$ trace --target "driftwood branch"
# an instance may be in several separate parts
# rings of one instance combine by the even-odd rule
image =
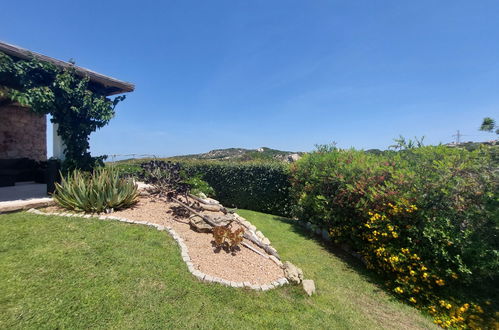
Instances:
[[[217,212],[220,211],[224,213],[225,215],[227,212],[227,210],[222,205],[213,203],[208,203],[204,200],[194,195],[190,194],[188,196],[198,202],[199,202],[201,208],[202,208],[207,211]]]
[[[249,234],[246,230],[243,237],[261,248],[267,253],[274,256],[280,260],[280,257],[274,249],[273,249],[268,245],[264,244],[258,240],[253,237],[253,235]],[[171,199],[180,205],[194,214],[200,217],[207,223],[213,227],[220,225],[215,222],[209,217],[202,214],[198,212],[186,204],[174,197],[171,197]]]
[[[269,257],[269,256],[262,253],[256,249],[252,247],[252,246],[245,242],[242,242],[241,245],[242,245],[256,253],[268,259]]]
[[[264,250],[269,254],[274,256],[280,260],[280,256],[278,255],[274,249],[273,249],[268,245],[262,243],[251,235],[246,232],[245,232],[243,237],[247,239],[255,244]]]
[[[195,210],[186,204],[182,202],[174,197],[171,197],[171,199],[183,207],[188,210],[192,213],[200,217],[210,225],[214,227],[217,226],[218,226],[218,224],[214,222],[211,218],[200,213]]]

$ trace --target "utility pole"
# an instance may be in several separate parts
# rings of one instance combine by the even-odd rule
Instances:
[[[460,130],[457,130],[457,133],[451,136],[456,137],[456,145],[459,145],[461,142],[461,137],[466,136],[462,134],[461,135]]]

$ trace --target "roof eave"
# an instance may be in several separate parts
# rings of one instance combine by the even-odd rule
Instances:
[[[107,76],[101,74],[85,68],[41,54],[27,50],[23,48],[0,41],[0,50],[8,55],[22,59],[30,59],[34,57],[41,61],[52,63],[58,67],[65,68],[73,67],[78,75],[88,77],[93,82],[101,85],[105,87],[107,95],[112,95],[125,93],[134,91],[135,87],[132,83],[121,81],[115,78]]]

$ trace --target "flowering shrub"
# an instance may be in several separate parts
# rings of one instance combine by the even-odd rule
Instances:
[[[435,317],[435,323],[443,327],[470,328],[498,326],[494,322],[496,306],[487,301],[479,302],[463,301],[459,293],[465,288],[473,288],[484,282],[497,283],[499,263],[497,219],[499,202],[497,193],[499,180],[497,168],[486,149],[481,148],[472,152],[455,148],[440,146],[412,149],[375,155],[356,150],[318,152],[307,155],[291,168],[293,191],[298,201],[297,216],[329,230],[330,235],[335,242],[349,245],[354,250],[360,254],[367,267],[383,275],[394,294],[427,311]]]

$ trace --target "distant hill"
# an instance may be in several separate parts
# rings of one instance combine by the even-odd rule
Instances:
[[[185,155],[172,157],[174,159],[188,159],[211,160],[243,161],[260,160],[272,160],[289,162],[293,162],[299,159],[305,152],[295,152],[278,150],[265,147],[260,147],[262,148],[254,149],[234,148],[218,149],[212,150],[206,153]]]

